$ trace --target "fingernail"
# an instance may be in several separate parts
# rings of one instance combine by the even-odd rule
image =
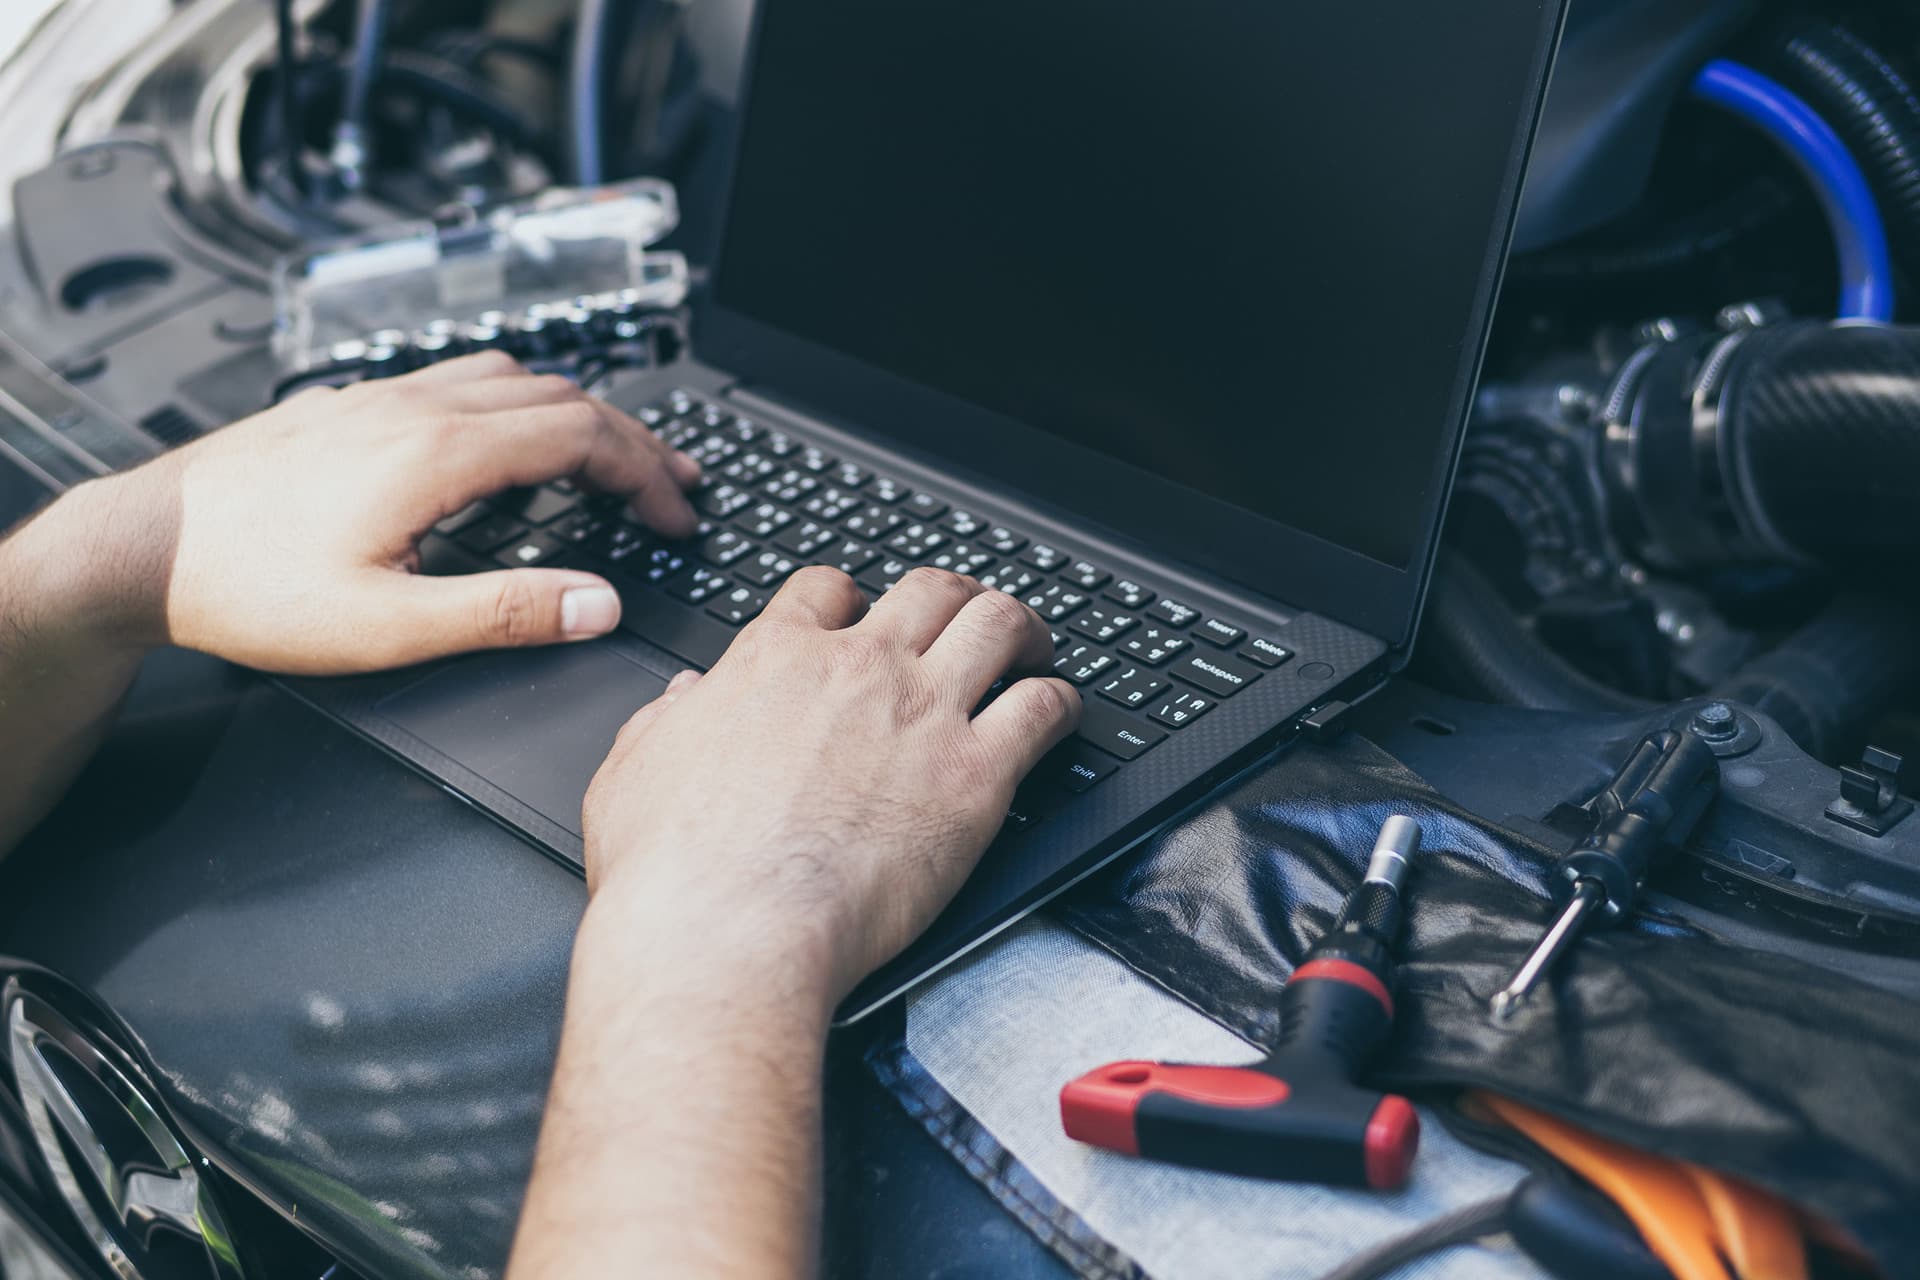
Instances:
[[[617,624],[620,616],[620,602],[616,591],[606,586],[568,588],[561,597],[561,619],[563,634],[569,638],[588,638],[605,634]]]

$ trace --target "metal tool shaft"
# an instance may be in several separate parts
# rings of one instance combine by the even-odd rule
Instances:
[[[1507,986],[1492,998],[1489,1008],[1496,1023],[1508,1020],[1526,1000],[1543,975],[1576,936],[1587,916],[1606,901],[1606,892],[1597,881],[1583,878],[1578,883],[1572,896],[1552,926],[1537,944]]]

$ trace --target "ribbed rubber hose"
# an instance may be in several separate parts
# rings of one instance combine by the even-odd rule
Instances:
[[[1771,716],[1809,755],[1831,762],[1856,757],[1866,733],[1881,714],[1920,683],[1920,610],[1900,602],[1871,597],[1841,596],[1793,636],[1716,687],[1713,696],[1736,701]]]
[[[1837,24],[1811,21],[1793,25],[1782,34],[1771,69],[1838,132],[1864,170],[1886,220],[1896,257],[1914,274],[1920,274],[1920,94],[1884,56],[1852,32]]]
[[[1490,701],[1539,709],[1594,712],[1637,711],[1654,705],[1601,684],[1564,661],[1528,630],[1495,587],[1462,555],[1443,551],[1427,598],[1416,659],[1423,675],[1453,692]]]

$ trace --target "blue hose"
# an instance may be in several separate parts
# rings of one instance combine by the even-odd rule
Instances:
[[[1891,260],[1884,224],[1863,173],[1839,136],[1801,99],[1776,82],[1743,65],[1722,59],[1708,63],[1693,81],[1692,92],[1702,100],[1729,111],[1761,129],[1791,156],[1817,193],[1833,233],[1841,280],[1839,318],[1891,321],[1894,310]]]

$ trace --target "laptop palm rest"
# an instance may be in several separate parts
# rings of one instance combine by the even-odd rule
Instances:
[[[376,708],[381,716],[574,834],[581,833],[581,800],[626,719],[665,690],[667,678],[600,644],[481,655],[444,667],[384,699]]]

